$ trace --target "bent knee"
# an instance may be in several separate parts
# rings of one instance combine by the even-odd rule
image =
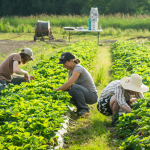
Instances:
[[[75,90],[79,88],[77,84],[73,84],[71,87],[71,90]]]
[[[110,100],[110,107],[112,110],[112,106],[115,104],[113,103],[118,103],[115,95],[113,95]]]
[[[116,97],[117,96],[113,95],[110,100],[110,101],[115,102],[117,101]]]

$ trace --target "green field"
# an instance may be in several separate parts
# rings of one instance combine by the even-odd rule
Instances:
[[[21,17],[3,18],[0,19],[0,40],[4,40],[9,39],[12,41],[29,41],[33,42],[34,30],[35,25],[37,20],[50,20],[51,26],[55,40],[53,41],[36,41],[37,46],[33,45],[31,47],[34,53],[35,61],[24,66],[21,67],[28,71],[32,74],[33,72],[32,67],[39,63],[39,60],[43,60],[48,59],[53,55],[65,49],[69,46],[71,46],[77,42],[83,41],[88,43],[90,41],[97,42],[97,34],[92,33],[82,34],[75,33],[71,35],[71,40],[70,44],[67,37],[69,32],[64,31],[61,27],[68,26],[83,26],[87,29],[87,21],[89,16],[50,16],[42,15],[40,16]],[[108,15],[110,16],[99,16],[99,22],[102,26],[103,31],[100,35],[100,42],[97,48],[96,55],[97,57],[91,62],[89,70],[92,75],[98,91],[98,96],[102,90],[113,78],[110,72],[112,64],[111,44],[116,41],[124,41],[128,40],[132,38],[140,45],[144,45],[147,47],[149,47],[148,39],[150,34],[149,31],[149,22],[150,16],[123,16],[119,15],[114,16]],[[111,127],[111,117],[107,117],[101,114],[97,110],[96,104],[90,106],[91,110],[91,114],[88,118],[84,118],[70,117],[70,123],[68,127],[68,133],[64,137],[65,143],[62,149],[73,150],[118,150],[120,145],[116,145],[118,144],[113,141],[118,137],[114,134],[113,135],[115,129]],[[0,57],[1,62],[9,53]],[[63,42],[57,42],[57,39],[63,39]],[[17,53],[20,48],[13,51]]]
[[[66,33],[63,29],[63,27],[79,27],[81,26],[85,28],[88,28],[88,18],[91,16],[81,16],[75,15],[63,16],[49,15],[51,16],[46,15],[42,14],[44,15],[35,16],[23,17],[14,16],[16,17],[8,17],[0,18],[0,32],[7,33],[13,32],[14,33],[34,33],[34,29],[36,28],[36,22],[37,20],[48,21],[49,19],[51,28],[54,34],[62,35],[66,35]],[[101,35],[105,37],[106,36],[120,37],[127,36],[142,36],[144,32],[145,37],[150,35],[149,31],[150,27],[150,23],[149,22],[150,16],[148,15],[135,15],[133,16],[118,14],[114,15],[100,15],[98,25],[101,25],[101,29],[105,29]],[[75,34],[79,34],[81,33],[77,33]]]

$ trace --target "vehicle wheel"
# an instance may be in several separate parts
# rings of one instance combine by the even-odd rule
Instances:
[[[52,34],[52,39],[54,39],[54,36]]]
[[[34,41],[36,41],[36,37],[34,35]]]

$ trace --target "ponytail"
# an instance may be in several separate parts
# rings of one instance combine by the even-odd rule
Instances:
[[[79,64],[80,63],[80,59],[77,58],[73,59],[73,61],[74,63]]]

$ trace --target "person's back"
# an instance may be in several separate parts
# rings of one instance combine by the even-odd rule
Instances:
[[[10,55],[0,64],[0,80],[4,81],[8,83],[11,82],[11,76],[13,73],[13,61],[18,61],[20,65],[21,60],[21,56],[17,53],[14,53]]]
[[[75,84],[78,84],[83,86],[93,92],[97,92],[95,85],[92,78],[90,74],[82,65],[78,64],[76,64],[74,69],[72,72],[70,69],[69,74],[70,78],[71,76],[72,75],[74,71],[76,71],[80,72],[80,76],[78,78],[75,82]]]
[[[121,87],[120,80],[116,80],[111,82],[102,90],[102,91],[99,97],[99,100],[98,101],[104,100],[102,99],[108,97],[109,97],[115,94],[117,88],[120,87]]]
[[[31,79],[32,80],[35,78],[32,76],[28,75],[28,72],[19,68],[19,64],[26,64],[29,60],[33,60],[32,55],[33,57],[33,53],[31,49],[29,48],[25,48],[20,51],[22,52],[17,53],[13,53],[6,58],[0,65],[0,91],[5,89],[4,88],[7,86],[8,83],[17,84],[21,84],[21,82],[27,82]],[[22,75],[24,76],[21,76]]]

